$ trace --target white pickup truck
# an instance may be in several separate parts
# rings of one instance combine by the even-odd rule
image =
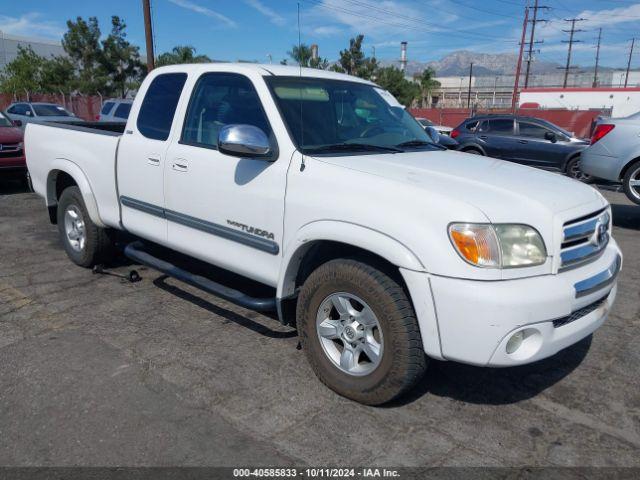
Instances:
[[[296,325],[304,351],[318,377],[337,393],[367,404],[379,404],[392,400],[418,383],[430,358],[463,362],[481,366],[514,366],[546,358],[588,336],[605,321],[616,294],[616,277],[622,265],[621,253],[610,233],[612,222],[609,204],[595,189],[568,178],[490,158],[447,151],[433,144],[421,126],[385,91],[368,81],[331,72],[282,66],[221,63],[164,67],[150,73],[141,87],[122,132],[99,130],[99,125],[28,124],[26,135],[26,155],[35,191],[44,198],[70,260],[85,268],[108,260],[114,230],[126,230],[140,239],[123,249],[128,257],[248,308],[277,311],[282,323]],[[154,253],[158,244],[272,287],[273,297],[257,298],[191,272]]]

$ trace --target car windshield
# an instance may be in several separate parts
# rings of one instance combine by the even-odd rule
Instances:
[[[0,111],[0,127],[12,127],[13,125],[11,121],[4,113]]]
[[[44,116],[42,117],[51,116],[72,116],[69,112],[62,107],[57,105],[51,104],[32,104],[33,108],[37,116]]]
[[[425,127],[429,126],[433,126],[434,124],[430,120],[421,118],[422,119],[417,119],[420,124]]]
[[[441,150],[439,146],[435,145],[421,126],[395,99],[389,92],[373,85],[348,81],[315,78],[270,76],[265,78],[291,135],[299,150],[309,154],[330,154],[353,155],[368,152],[385,152],[394,153],[403,152],[407,149],[422,149]]]

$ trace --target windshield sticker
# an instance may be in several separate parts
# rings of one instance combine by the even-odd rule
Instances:
[[[374,88],[375,91],[392,107],[399,107],[404,108],[404,106],[398,102],[396,98],[389,92],[386,90],[379,88]]]

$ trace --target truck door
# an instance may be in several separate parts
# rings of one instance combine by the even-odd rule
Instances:
[[[282,249],[284,201],[289,158],[278,158],[277,143],[263,105],[265,98],[275,110],[263,79],[258,76],[253,81],[245,75],[227,72],[207,72],[197,79],[185,113],[182,131],[176,133],[167,154],[165,169],[165,196],[169,243],[171,247],[203,260],[267,284],[276,285],[280,264],[280,253]],[[218,134],[222,126],[232,124],[252,125],[262,129],[270,139],[272,155],[265,159],[235,157],[221,153],[217,147]]]
[[[162,244],[167,244],[167,223],[164,213],[163,173],[168,141],[178,103],[187,77],[187,73],[166,73],[155,76],[145,92],[141,91],[138,95],[144,95],[139,111],[133,113],[120,142],[118,150],[117,176],[119,196],[122,212],[122,221],[125,228],[133,233]]]

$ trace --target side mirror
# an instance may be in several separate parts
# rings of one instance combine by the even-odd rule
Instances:
[[[555,133],[548,131],[545,134],[545,139],[552,142],[552,143],[556,143],[557,141],[557,137]]]
[[[430,138],[433,143],[438,144],[440,140],[440,135],[435,128],[431,126],[427,126],[426,128],[425,126],[425,131]]]
[[[242,157],[256,158],[268,156],[271,152],[269,140],[265,133],[259,128],[251,125],[243,124],[230,124],[222,127],[219,132],[218,137],[218,148],[220,152],[233,156]]]
[[[15,127],[21,127],[23,124],[24,123],[20,120],[13,120],[12,123]]]

